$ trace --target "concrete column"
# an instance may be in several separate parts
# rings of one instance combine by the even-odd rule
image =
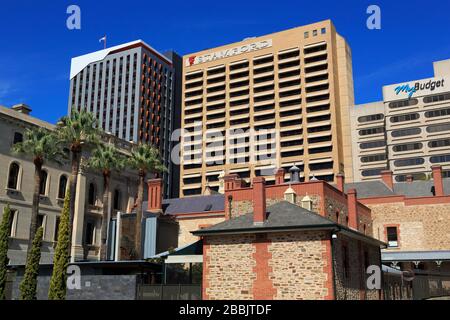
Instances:
[[[86,182],[86,178],[83,174],[79,173],[78,176],[76,195],[75,204],[75,213],[74,217],[72,239],[71,258],[71,262],[84,259],[83,239],[84,229],[84,217],[85,213],[86,193],[87,187]]]

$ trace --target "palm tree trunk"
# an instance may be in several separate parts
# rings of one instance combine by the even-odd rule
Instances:
[[[103,197],[102,222],[101,235],[100,258],[101,262],[107,260],[107,235],[109,220],[109,214],[108,216],[109,208],[109,195],[110,187],[109,189],[110,172],[106,170],[103,173],[104,182]]]
[[[27,258],[32,248],[32,243],[38,228],[37,224],[38,224],[39,207],[40,199],[40,188],[42,177],[42,160],[37,158],[34,161],[35,168],[34,181],[35,182],[34,189],[32,204],[31,216],[31,220],[29,232],[29,236],[27,252]]]
[[[143,203],[144,185],[146,173],[142,170],[139,170],[139,182],[137,198],[136,214],[135,233],[135,249],[136,259],[142,259],[142,221],[143,215],[142,211]]]
[[[75,212],[76,190],[77,186],[78,174],[80,163],[81,152],[75,148],[72,148],[72,155],[71,174],[69,184],[70,182],[70,191],[71,189],[70,198],[70,203],[69,210],[70,208],[69,217],[69,244],[68,248],[69,252],[69,258],[71,255],[72,241],[73,225]]]

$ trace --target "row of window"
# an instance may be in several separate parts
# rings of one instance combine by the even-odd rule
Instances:
[[[21,167],[16,161],[10,164],[8,173],[7,188],[12,191],[20,191]],[[59,177],[57,197],[59,199],[64,199],[66,192],[68,184],[68,176],[63,174]],[[40,187],[40,196],[48,196],[48,191],[50,187],[50,182],[48,178],[48,172],[43,168],[42,173]],[[88,205],[96,205],[98,198],[97,191],[97,187],[95,183],[90,183],[88,190]],[[116,189],[115,188],[113,196],[113,210],[122,210],[121,199],[122,196],[120,190]]]
[[[400,108],[417,105],[419,101],[415,98],[410,98],[412,99],[397,101],[389,103],[389,108],[393,109]],[[445,101],[450,100],[450,93],[445,93],[447,94],[441,94],[430,96],[424,97],[423,100],[424,103],[433,103]]]
[[[391,136],[395,138],[417,135],[422,133],[422,128],[408,128],[406,129],[395,130],[391,132]],[[426,133],[437,133],[446,131],[450,131],[450,124],[446,123],[447,124],[443,124],[433,125],[426,127]],[[385,126],[380,126],[382,127],[378,127],[363,129],[359,130],[359,135],[364,136],[380,134],[385,132]]]

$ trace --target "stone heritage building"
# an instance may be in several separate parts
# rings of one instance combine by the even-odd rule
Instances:
[[[10,263],[16,265],[25,263],[31,213],[31,208],[34,185],[34,165],[30,158],[25,156],[12,154],[11,149],[14,144],[23,140],[24,130],[38,126],[52,130],[55,126],[47,122],[35,118],[30,115],[31,110],[28,106],[22,104],[7,108],[0,105],[0,133],[2,140],[0,147],[0,199],[0,216],[4,207],[8,202],[13,212],[10,223],[11,231],[9,255]],[[74,219],[74,226],[72,256],[74,260],[99,260],[100,233],[102,220],[102,174],[89,169],[82,164],[78,177],[76,204],[76,213]],[[51,263],[56,242],[59,219],[70,174],[70,162],[62,165],[51,163],[44,163],[44,180],[41,187],[39,222],[44,228],[44,232],[41,263]],[[137,189],[137,174],[123,169],[120,173],[113,173],[110,186],[110,215],[114,216],[117,211],[131,212],[135,200]],[[115,137],[107,135],[103,137],[105,143],[113,143],[124,153],[130,152],[131,144]]]

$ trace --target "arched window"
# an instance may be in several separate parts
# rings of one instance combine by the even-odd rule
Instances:
[[[95,205],[96,199],[96,187],[94,183],[90,183],[89,185],[88,200],[88,204],[91,205]]]
[[[23,134],[19,132],[15,132],[14,135],[13,144],[15,144],[23,142]]]
[[[121,194],[120,190],[116,189],[114,191],[113,205],[113,209],[116,210],[121,210]]]
[[[336,222],[339,223],[339,214],[340,216],[339,211],[336,211],[335,215],[336,217]]]
[[[20,166],[16,163],[15,162],[10,165],[8,179],[8,188],[11,189],[18,190],[19,175],[20,171]]]
[[[64,175],[63,174],[60,178],[59,183],[58,194],[58,198],[61,199],[65,198],[66,192],[68,178]]]
[[[47,171],[43,170],[41,176],[40,191],[40,195],[46,195],[47,189],[47,181],[48,175]]]

